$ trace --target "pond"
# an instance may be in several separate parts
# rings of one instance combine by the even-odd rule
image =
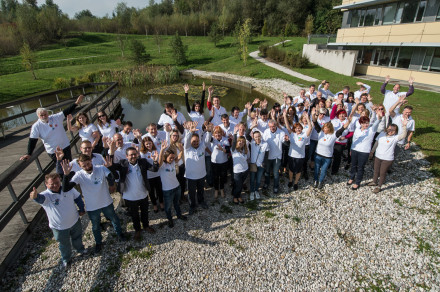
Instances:
[[[138,128],[145,133],[145,129],[149,123],[158,121],[160,116],[163,112],[165,103],[169,102],[173,103],[175,108],[183,114],[187,120],[190,120],[186,109],[183,86],[187,82],[190,84],[190,97],[189,102],[191,107],[194,101],[201,99],[202,89],[202,82],[205,81],[206,87],[205,105],[204,106],[205,119],[209,118],[209,112],[206,106],[206,101],[208,97],[208,87],[213,84],[214,90],[214,95],[221,95],[221,104],[226,110],[229,115],[233,106],[238,106],[242,111],[246,102],[251,102],[256,98],[262,100],[266,98],[268,101],[268,108],[271,108],[275,101],[260,93],[252,90],[232,88],[233,85],[216,82],[214,84],[209,80],[196,79],[176,84],[169,86],[164,86],[154,89],[142,87],[130,88],[121,88],[120,94],[124,117],[124,121],[132,121],[134,128]]]

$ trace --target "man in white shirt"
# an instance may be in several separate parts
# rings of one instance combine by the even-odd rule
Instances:
[[[142,139],[146,137],[147,136],[151,138],[156,147],[156,149],[160,149],[162,142],[167,140],[167,134],[165,131],[159,130],[157,129],[157,125],[154,123],[150,123],[146,129],[148,133],[146,134],[141,137]],[[141,141],[138,142],[141,143]]]
[[[348,98],[348,94],[350,90],[350,87],[348,86],[344,86],[342,91],[337,92],[335,95],[336,96],[337,96],[342,93],[343,95],[343,101],[346,101]]]
[[[295,97],[293,100],[293,104],[296,108],[297,107],[299,103],[304,103],[306,99],[306,94],[305,96],[306,91],[303,89],[300,90],[300,95]]]
[[[315,84],[311,84],[309,87],[309,91],[306,92],[305,95],[310,98],[310,101],[313,101],[316,97]]]
[[[47,188],[44,192],[38,193],[35,186],[30,194],[30,198],[42,206],[46,212],[49,222],[49,226],[53,233],[55,239],[58,243],[63,265],[66,268],[70,262],[72,253],[72,245],[81,255],[86,253],[82,240],[82,228],[79,216],[85,215],[84,203],[79,192],[74,189],[66,192],[62,191],[60,176],[56,173],[52,173],[45,176],[45,184]],[[78,206],[78,211],[76,206]]]
[[[398,126],[398,131],[397,136],[401,135],[403,130],[403,120],[407,119],[408,121],[406,127],[407,131],[407,135],[405,139],[399,140],[397,143],[400,147],[396,147],[396,155],[402,146],[405,150],[409,150],[412,137],[415,130],[415,121],[411,118],[412,110],[413,112],[413,107],[409,105],[405,106],[401,114],[395,112],[396,108],[401,106],[401,105],[405,104],[406,100],[405,101],[405,96],[401,96],[397,102],[390,108],[389,113],[392,119],[392,122]]]
[[[214,111],[212,121],[215,127],[216,126],[220,125],[222,123],[221,118],[223,114],[227,114],[226,109],[220,105],[220,99],[217,95],[212,97],[213,92],[213,88],[209,86],[208,91],[208,95],[207,106],[209,111]]]
[[[408,92],[400,92],[400,86],[399,84],[395,84],[392,91],[386,90],[386,86],[390,79],[390,75],[386,76],[385,81],[382,85],[381,88],[381,93],[385,95],[384,98],[383,104],[385,108],[386,112],[388,112],[391,107],[398,101],[400,97],[404,96],[406,98],[413,94],[414,92],[414,85],[413,87],[414,78],[412,77],[408,80],[409,84],[409,88]],[[396,107],[394,110],[397,115],[399,112],[399,107]]]
[[[328,81],[325,80],[324,79],[318,87],[318,91],[322,93],[322,97],[325,99],[331,98],[334,97],[334,94],[329,90],[330,84]]]
[[[128,122],[125,122],[123,130],[120,132],[118,133],[122,135],[124,143],[125,142],[133,142],[135,138],[135,136],[132,130],[133,125],[131,121],[126,121]]]
[[[266,165],[265,180],[263,189],[267,189],[270,182],[270,170],[272,167],[273,171],[274,180],[273,189],[274,193],[277,194],[279,190],[279,170],[281,165],[282,151],[282,145],[285,139],[286,133],[277,127],[277,123],[275,120],[271,120],[267,123],[269,128],[264,131],[263,136],[263,141],[267,142],[269,149],[268,159]]]
[[[240,109],[236,106],[233,107],[231,111],[231,116],[229,116],[229,121],[232,125],[234,127],[236,125],[241,122],[245,114],[247,113],[248,107],[252,106],[251,105],[249,102],[245,107],[245,109],[241,112],[240,113]]]
[[[117,133],[115,135],[114,133],[112,144],[116,144],[116,149],[113,153],[114,157],[113,160],[116,164],[117,163],[121,160],[126,158],[126,152],[127,148],[137,146],[137,144],[126,142],[124,142],[121,134]],[[112,147],[110,144],[110,148]]]
[[[232,138],[234,130],[234,125],[231,124],[229,120],[229,116],[227,114],[223,114],[221,118],[222,118],[222,124],[219,125],[220,127],[224,132],[226,137],[233,139]]]
[[[92,224],[92,230],[96,243],[95,248],[95,252],[100,252],[102,249],[102,239],[100,223],[102,213],[111,221],[115,231],[122,242],[127,240],[122,230],[119,218],[115,212],[113,204],[113,200],[109,193],[116,191],[116,186],[113,174],[105,166],[111,166],[111,160],[104,166],[93,166],[89,155],[79,154],[78,162],[82,169],[78,172],[70,179],[69,175],[72,169],[67,160],[62,161],[62,166],[64,174],[63,181],[63,191],[68,192],[78,184],[81,188],[85,200],[87,213]]]
[[[186,120],[182,113],[177,111],[174,107],[172,103],[166,103],[164,113],[161,115],[159,120],[157,124],[162,127],[166,124],[170,124],[172,128],[176,127],[174,122],[173,115],[174,114],[178,115],[177,116],[176,118],[180,125],[183,125]]]
[[[368,95],[370,91],[371,87],[368,85],[362,82],[356,82],[357,85],[360,86],[360,89],[354,92],[354,98],[356,99],[360,99],[360,96],[365,93]]]
[[[49,110],[44,108],[39,108],[35,111],[39,119],[32,125],[28,145],[28,149],[27,154],[20,157],[20,160],[26,160],[30,158],[35,148],[39,138],[41,138],[47,153],[48,153],[52,160],[56,161],[55,151],[58,146],[62,148],[65,154],[65,158],[71,160],[72,158],[70,147],[70,141],[66,134],[63,123],[64,119],[75,110],[75,109],[83,100],[84,96],[80,95],[77,99],[76,102],[61,112],[56,114],[49,115]]]

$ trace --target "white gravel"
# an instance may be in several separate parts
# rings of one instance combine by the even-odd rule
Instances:
[[[398,158],[397,170],[389,176],[384,190],[378,194],[372,194],[373,188],[365,186],[372,178],[372,162],[367,163],[364,183],[358,191],[351,191],[346,184],[348,172],[341,170],[339,175],[327,177],[324,191],[318,191],[310,187],[311,181],[300,180],[300,191],[288,192],[286,177],[281,178],[281,192],[278,196],[268,192],[258,204],[243,206],[230,205],[231,197],[214,202],[212,189],[207,190],[205,195],[210,206],[210,210],[200,210],[186,222],[176,220],[174,229],[167,228],[164,213],[150,213],[151,225],[158,230],[153,236],[144,232],[142,241],[118,242],[111,227],[103,233],[106,244],[100,255],[75,256],[69,270],[64,271],[60,264],[60,254],[45,220],[40,226],[18,262],[1,278],[0,291],[46,291],[62,290],[85,291],[93,290],[144,291],[352,291],[358,288],[362,291],[375,289],[411,291],[440,290],[440,254],[439,237],[440,197],[435,179],[428,171],[429,165],[415,145],[412,150],[402,153]],[[85,215],[82,220],[85,229],[84,244],[92,250],[94,243],[90,224]],[[119,212],[128,234],[133,235],[132,225],[120,209]],[[278,84],[278,80],[258,81],[259,89],[265,84]],[[186,214],[188,209],[186,203],[181,206]]]

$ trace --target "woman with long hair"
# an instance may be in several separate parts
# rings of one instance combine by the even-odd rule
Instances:
[[[193,122],[198,122],[197,127],[200,131],[200,128],[201,130],[205,120],[204,115],[204,106],[203,108],[205,97],[205,84],[203,81],[202,88],[203,88],[202,92],[201,101],[195,101],[192,106],[193,107],[190,107],[188,97],[189,85],[187,84],[184,85],[185,97],[185,102],[187,110],[189,116]]]
[[[233,197],[233,203],[235,204],[244,203],[244,201],[241,197],[241,193],[243,188],[244,181],[246,180],[248,173],[248,160],[250,156],[250,152],[248,151],[247,142],[245,138],[241,136],[237,138],[238,127],[236,127],[232,143],[231,151],[233,162],[233,177],[234,181],[232,193]]]
[[[89,141],[92,143],[93,153],[100,153],[102,150],[102,144],[99,148],[99,143],[101,135],[97,127],[92,123],[90,121],[86,113],[80,111],[75,118],[75,123],[76,124],[72,125],[72,116],[70,115],[67,116],[67,126],[68,130],[73,131],[78,131],[79,136],[81,137],[82,141]]]

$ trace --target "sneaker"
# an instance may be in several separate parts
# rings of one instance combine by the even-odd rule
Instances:
[[[324,187],[324,183],[322,182],[321,181],[318,185],[318,189],[323,189]]]
[[[182,215],[179,217],[177,218],[183,221],[187,221],[187,217],[183,215]]]
[[[94,248],[95,253],[100,253],[102,250],[102,242],[101,244],[96,244],[95,246],[95,250]]]
[[[169,228],[173,228],[174,226],[173,220],[169,220],[168,222],[168,226]]]
[[[195,208],[190,208],[189,211],[189,215],[193,215],[195,212]]]
[[[373,191],[373,193],[378,193],[382,190],[381,189],[380,187],[376,187]]]
[[[298,190],[298,184],[295,184],[293,185],[294,191]]]
[[[259,200],[260,199],[260,195],[258,191],[255,191],[255,199]]]
[[[118,235],[119,240],[122,242],[126,242],[128,240],[126,236],[125,237],[124,233],[120,233],[122,234]]]
[[[288,184],[288,188],[291,188],[293,186],[293,182],[289,182]]]
[[[319,181],[315,181],[313,186],[314,188],[318,188],[319,183],[317,182]]]
[[[70,260],[68,261],[63,260],[62,263],[62,265],[64,269],[68,269],[68,268],[70,264]]]
[[[204,202],[203,202],[200,204],[203,209],[209,209],[208,205]]]
[[[78,251],[78,252],[80,256],[82,256],[87,255],[88,251],[86,249],[82,249],[84,250]]]
[[[373,182],[371,182],[366,185],[368,186],[377,186],[377,183]]]
[[[279,191],[278,188],[274,188],[273,192],[274,194],[278,194]]]
[[[255,199],[255,192],[250,192],[250,199],[251,201]]]

